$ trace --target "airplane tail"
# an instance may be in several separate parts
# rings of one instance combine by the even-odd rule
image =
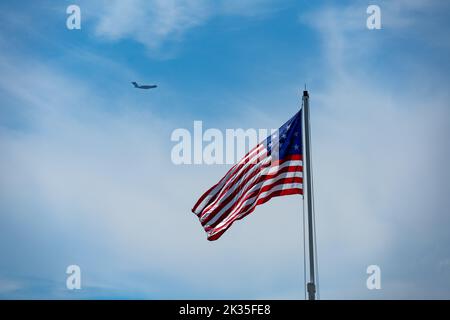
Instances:
[[[138,86],[139,85],[135,82],[132,82],[133,85],[135,85],[133,86],[137,88]]]

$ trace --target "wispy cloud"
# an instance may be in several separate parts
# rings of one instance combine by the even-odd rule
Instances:
[[[96,34],[111,40],[117,40],[130,38],[146,45],[149,49],[154,50],[169,40],[177,40],[188,30],[204,23],[211,13],[209,2],[202,0],[171,0],[167,1],[157,0],[149,1],[139,0],[127,1],[129,2],[117,1],[107,1],[98,10],[98,24],[96,30]]]
[[[99,2],[94,6],[90,3],[86,3],[85,7],[90,8],[89,15],[97,22],[95,35],[105,39],[115,41],[125,39],[132,39],[146,46],[150,54],[164,55],[168,53],[159,50],[168,44],[180,41],[187,32],[206,23],[212,18],[222,15],[234,15],[248,17],[256,17],[266,15],[280,7],[274,0],[229,1],[185,0],[135,0],[124,2],[119,0]]]

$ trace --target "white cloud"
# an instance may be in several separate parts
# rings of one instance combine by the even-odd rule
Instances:
[[[132,39],[146,46],[150,54],[166,56],[171,52],[161,52],[166,45],[180,40],[190,30],[203,25],[210,19],[222,15],[233,15],[249,17],[258,17],[266,15],[281,6],[272,0],[230,1],[184,0],[138,0],[126,1],[114,0],[112,1],[105,1],[95,4],[87,3],[82,6],[88,9],[88,16],[96,21],[96,35],[112,41],[127,39]]]
[[[182,36],[186,31],[203,23],[210,16],[210,10],[208,2],[203,0],[154,0],[150,1],[136,0],[129,2],[119,1],[110,1],[104,2],[104,5],[97,8],[99,21],[96,30],[97,35],[113,40],[118,40],[126,38],[131,38],[145,45],[152,50],[156,49],[168,39],[176,39]]]

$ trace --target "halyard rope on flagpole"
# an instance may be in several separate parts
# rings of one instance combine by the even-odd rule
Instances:
[[[313,164],[311,160],[311,168],[310,166],[311,172],[310,174],[311,178],[311,189],[312,215],[313,231],[314,245],[315,267],[316,285],[317,299],[320,299],[320,292],[319,279],[318,264],[317,243],[316,228],[315,207],[315,203],[314,198],[315,200],[314,189],[314,177],[313,171],[314,173]],[[312,150],[311,137],[311,133],[309,134],[310,140],[310,152],[312,153],[311,148]]]
[[[304,284],[304,295],[305,301],[307,297],[306,282],[306,261],[307,257],[306,252],[306,232],[305,213],[305,203],[303,200],[303,256],[304,254],[303,261],[303,268]]]

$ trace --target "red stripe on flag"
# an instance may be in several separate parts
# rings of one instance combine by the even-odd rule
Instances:
[[[207,240],[213,241],[219,239],[225,231],[229,229],[235,221],[243,219],[245,217],[254,211],[258,205],[262,204],[268,201],[272,198],[280,196],[298,194],[303,194],[302,189],[300,189],[294,188],[296,189],[291,189],[281,190],[273,193],[269,196],[268,197],[259,199],[257,203],[253,206],[253,208],[242,216],[239,217],[234,219],[228,224],[226,225],[227,226],[216,233],[214,233],[210,236],[208,236]]]
[[[213,213],[208,216],[208,218],[201,222],[203,226],[208,223],[215,215],[217,213],[224,207],[233,199],[235,203],[223,214],[225,215],[229,213],[240,201],[241,197],[245,195],[252,187],[261,182],[272,179],[277,178],[281,174],[291,172],[298,172],[302,170],[302,166],[290,166],[283,168],[276,173],[268,175],[262,175],[251,184],[244,189],[243,189],[251,179],[255,177],[260,172],[256,172],[247,179],[240,183],[238,188],[223,201],[218,207],[214,209]],[[237,194],[242,194],[239,198],[235,199]]]

